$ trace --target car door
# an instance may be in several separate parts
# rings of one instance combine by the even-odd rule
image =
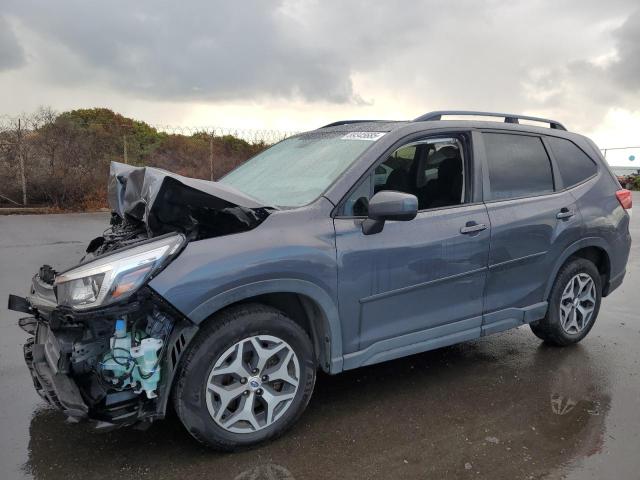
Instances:
[[[545,289],[555,262],[567,246],[580,237],[581,217],[574,198],[567,190],[558,190],[553,164],[542,137],[536,135],[499,131],[487,131],[482,134],[484,146],[484,196],[491,225],[491,235],[489,259],[489,271],[487,279],[483,333],[488,334],[542,318],[546,312]]]
[[[345,201],[345,207],[335,219],[338,277],[339,307],[344,329],[345,369],[381,361],[479,336],[488,257],[490,229],[485,205],[480,201],[474,203],[471,190],[472,174],[469,136],[427,139],[404,146],[394,151],[384,163],[385,170],[394,170],[386,175],[386,188],[380,186],[380,179],[375,177],[382,171],[377,164]],[[404,154],[413,166],[408,172],[412,181],[401,190],[427,198],[429,182],[420,186],[420,177],[433,170],[419,162],[420,151],[430,150],[433,154],[445,147],[452,149],[452,145],[459,149],[463,180],[460,199],[455,204],[428,208],[423,204],[415,219],[408,221],[386,221],[382,232],[364,236],[361,225],[364,218],[353,213],[362,214],[363,195],[370,196],[380,189],[399,189],[407,183],[399,180],[398,170],[402,165]],[[413,148],[414,158],[410,159],[410,153]],[[431,199],[432,204],[443,203]]]

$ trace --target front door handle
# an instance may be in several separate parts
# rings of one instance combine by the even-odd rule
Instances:
[[[570,218],[575,215],[575,212],[566,207],[564,207],[557,213],[556,218],[559,219],[566,219]]]
[[[468,222],[465,226],[460,228],[460,233],[463,234],[469,234],[479,232],[484,230],[488,227],[484,224],[479,224],[475,222]]]

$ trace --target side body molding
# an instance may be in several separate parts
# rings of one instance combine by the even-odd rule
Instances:
[[[306,296],[315,301],[322,313],[323,319],[326,323],[325,330],[329,335],[330,348],[329,373],[337,373],[343,370],[342,334],[340,321],[337,309],[329,294],[320,287],[309,281],[292,278],[283,278],[257,281],[229,289],[210,298],[191,311],[187,315],[194,323],[199,324],[217,311],[233,303],[259,295],[271,293],[294,293]]]

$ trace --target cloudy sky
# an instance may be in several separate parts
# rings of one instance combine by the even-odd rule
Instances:
[[[240,1],[194,0],[189,2],[161,1],[57,1],[2,0],[0,19],[0,115],[29,112],[44,104],[59,110],[81,107],[103,106],[155,124],[306,130],[339,118],[412,118],[434,109],[471,109],[517,112],[556,118],[574,130],[592,136],[601,147],[640,145],[640,3],[636,0],[474,0],[446,1],[248,0]]]

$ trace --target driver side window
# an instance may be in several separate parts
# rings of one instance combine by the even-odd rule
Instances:
[[[464,203],[464,167],[462,145],[457,138],[441,138],[416,142],[400,147],[375,168],[351,194],[344,203],[343,216],[367,216],[369,198],[378,191],[389,190],[398,191],[415,195],[418,199],[418,208],[422,210],[456,205]]]

